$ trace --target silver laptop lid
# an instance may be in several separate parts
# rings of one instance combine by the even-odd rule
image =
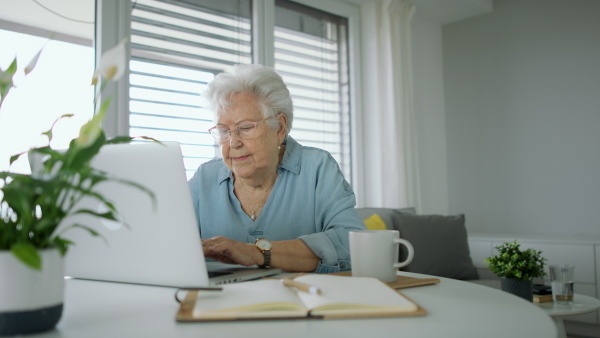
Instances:
[[[147,193],[132,186],[114,182],[99,184],[98,191],[120,211],[125,224],[80,215],[65,220],[61,228],[77,222],[95,229],[103,235],[107,243],[81,229],[72,229],[64,236],[77,244],[68,251],[65,264],[65,274],[70,277],[97,280],[177,287],[201,287],[249,280],[279,273],[282,269],[259,269],[255,267],[233,266],[216,262],[205,263],[194,209],[184,167],[180,146],[175,142],[152,143],[143,143],[104,146],[91,163],[94,167],[112,174],[119,178],[135,182],[152,191],[155,196],[155,205]],[[101,203],[93,199],[86,199],[81,203],[87,208],[101,212],[107,211]]]
[[[65,265],[65,274],[72,277],[99,280],[155,285],[195,287],[208,286],[209,282],[193,205],[179,145],[175,142],[147,143],[112,145],[104,146],[92,162],[93,167],[112,173],[120,178],[136,182],[151,190],[155,194],[156,208],[147,193],[129,185],[113,182],[99,184],[98,189],[122,214],[123,220],[130,226],[87,216],[76,216],[64,221],[63,226],[74,223],[81,223],[98,230],[106,238],[107,243],[81,229],[71,229],[64,236],[75,242],[67,254]],[[83,202],[87,207],[101,212],[105,210],[101,203],[90,198]]]

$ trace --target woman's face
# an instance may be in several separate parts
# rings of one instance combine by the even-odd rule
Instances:
[[[264,119],[256,98],[248,94],[235,94],[231,100],[231,104],[226,110],[220,111],[218,115],[217,127],[231,130],[231,139],[220,145],[223,160],[230,170],[238,177],[246,179],[261,179],[273,173],[279,162],[279,152],[278,147],[281,143],[285,135],[285,115],[280,113],[276,119],[281,123],[279,129],[273,129],[264,121],[258,124],[252,139],[242,140],[234,131],[237,126],[245,122],[251,121],[255,122]]]

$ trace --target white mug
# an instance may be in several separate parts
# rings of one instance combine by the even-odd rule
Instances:
[[[384,282],[394,282],[398,279],[396,272],[398,268],[404,267],[412,262],[414,255],[414,250],[410,242],[400,238],[399,230],[362,230],[360,231],[349,231],[349,237],[352,271],[352,276],[367,277],[374,277]],[[407,249],[409,255],[404,262],[398,262],[399,256],[399,245],[403,244]]]

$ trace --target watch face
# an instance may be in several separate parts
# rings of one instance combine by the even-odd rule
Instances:
[[[270,250],[272,247],[272,243],[269,241],[265,239],[260,239],[256,241],[256,246],[262,250]]]

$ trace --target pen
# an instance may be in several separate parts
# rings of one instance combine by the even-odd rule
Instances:
[[[309,293],[315,295],[321,295],[322,292],[321,289],[316,286],[311,285],[304,283],[296,281],[290,278],[284,278],[280,281],[286,286],[293,287],[301,291]]]

